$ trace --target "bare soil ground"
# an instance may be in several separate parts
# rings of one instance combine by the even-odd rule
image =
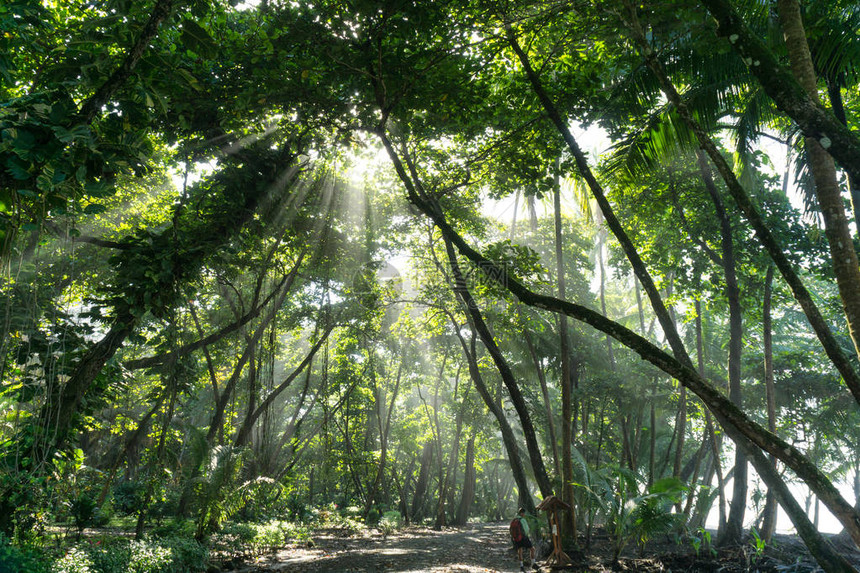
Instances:
[[[507,523],[471,524],[460,528],[448,528],[438,531],[427,528],[410,527],[387,536],[371,532],[355,536],[345,536],[337,531],[321,531],[314,535],[312,543],[293,546],[239,567],[229,568],[234,573],[273,573],[277,572],[306,573],[334,572],[345,573],[463,573],[467,572],[512,573],[519,571],[519,562],[509,540]],[[780,536],[761,554],[757,554],[752,544],[720,550],[716,552],[701,550],[697,556],[691,543],[678,543],[665,536],[649,544],[641,557],[636,550],[626,552],[617,564],[612,564],[610,539],[597,531],[588,550],[579,553],[569,552],[576,563],[567,571],[588,572],[628,571],[645,573],[668,572],[752,572],[807,573],[820,570],[810,558],[801,542],[795,536]],[[860,555],[845,546],[839,548],[860,567]],[[540,571],[547,573],[551,569],[541,566]],[[541,549],[545,552],[549,549],[546,543]],[[543,557],[539,551],[538,566]]]

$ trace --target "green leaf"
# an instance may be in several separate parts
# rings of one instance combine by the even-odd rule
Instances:
[[[91,203],[85,207],[83,212],[87,214],[96,214],[101,213],[106,211],[106,207],[103,205],[95,203]]]
[[[61,126],[55,126],[52,128],[58,140],[64,143],[69,143],[77,139],[81,139],[89,136],[89,129],[83,125],[77,125],[69,130]]]
[[[192,89],[196,91],[201,91],[201,87],[198,81],[191,72],[187,70],[179,67],[176,71],[182,76]]]
[[[6,160],[6,165],[15,180],[25,180],[30,179],[31,175],[29,171],[30,164],[26,163],[18,158],[13,156]]]
[[[192,20],[185,20],[182,25],[181,42],[188,48],[204,57],[213,57],[217,52],[217,44],[205,29]]]
[[[45,173],[41,173],[36,180],[36,186],[38,190],[45,191],[50,191],[53,187],[52,177]]]

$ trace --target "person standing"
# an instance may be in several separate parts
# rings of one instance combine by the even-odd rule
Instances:
[[[520,562],[520,571],[525,573],[525,565],[523,559],[523,549],[529,549],[529,560],[533,568],[537,571],[538,567],[534,561],[535,553],[535,548],[529,537],[529,525],[527,519],[525,519],[525,509],[521,507],[518,511],[518,516],[510,523],[510,533],[514,546],[517,550],[518,558]]]

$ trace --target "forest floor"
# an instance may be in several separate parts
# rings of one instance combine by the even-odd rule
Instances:
[[[437,531],[429,528],[409,527],[386,536],[371,531],[362,534],[347,536],[337,531],[319,531],[312,537],[313,542],[290,547],[235,568],[228,568],[233,573],[273,573],[278,572],[317,573],[324,572],[357,573],[397,572],[406,573],[464,573],[468,572],[513,573],[519,571],[519,561],[509,539],[507,522],[476,524]],[[584,553],[573,554],[575,564],[567,571],[586,572],[715,572],[728,573],[754,571],[762,572],[801,573],[820,571],[797,536],[777,535],[772,544],[757,554],[754,543],[713,551],[702,549],[697,555],[691,542],[677,543],[666,535],[647,545],[641,557],[635,548],[626,550],[617,564],[613,565],[611,543],[607,535],[598,531],[593,537],[591,548]],[[860,555],[837,541],[837,547],[860,567]],[[544,565],[539,571],[547,573],[551,570]],[[540,553],[536,564],[542,565]],[[540,548],[548,551],[548,544]]]

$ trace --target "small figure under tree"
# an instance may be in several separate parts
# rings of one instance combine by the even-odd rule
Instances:
[[[525,572],[525,565],[523,559],[523,548],[529,548],[529,561],[534,569],[539,569],[534,561],[535,555],[535,549],[529,537],[529,527],[528,522],[525,518],[526,510],[521,506],[518,511],[518,516],[513,519],[510,524],[510,530],[511,538],[516,549],[520,563],[520,571]]]

